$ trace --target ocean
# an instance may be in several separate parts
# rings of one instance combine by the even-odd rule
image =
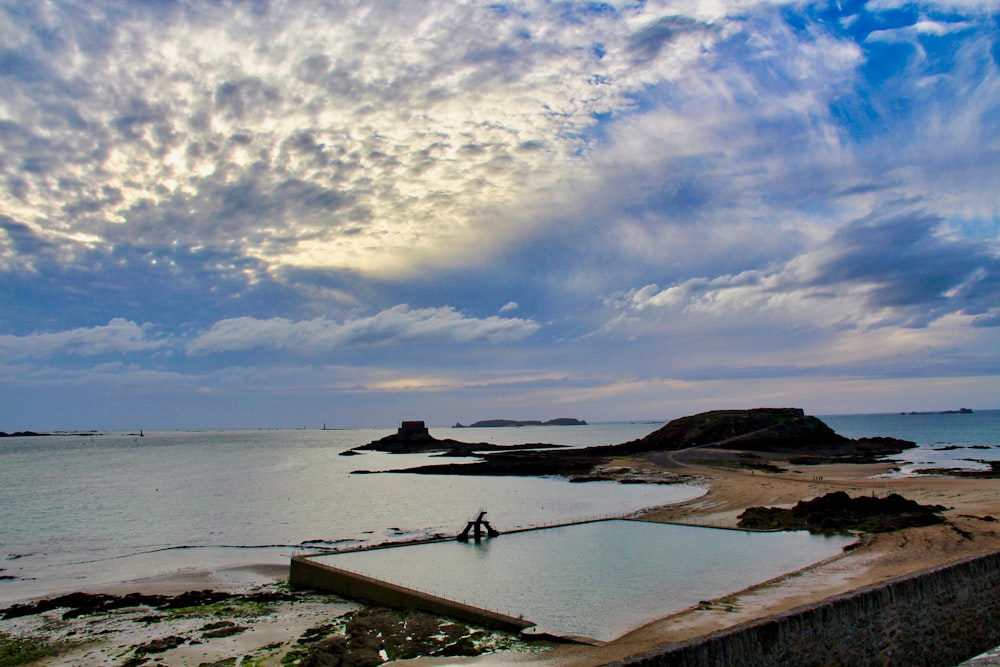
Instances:
[[[0,605],[39,596],[181,571],[216,570],[235,565],[261,563],[287,564],[288,557],[320,547],[382,543],[457,532],[482,508],[500,531],[626,514],[647,507],[684,501],[704,491],[689,485],[623,485],[601,482],[576,484],[557,478],[464,477],[403,474],[357,475],[351,471],[396,469],[443,460],[426,455],[365,454],[339,457],[340,452],[392,433],[396,429],[297,430],[172,431],[1,438],[0,447]],[[1000,409],[961,415],[844,415],[821,417],[833,428],[847,436],[887,435],[916,440],[921,446],[899,456],[902,475],[916,467],[982,465],[979,461],[1000,459]],[[586,425],[481,429],[430,428],[434,437],[498,443],[546,442],[577,446],[618,443],[641,437],[657,429],[662,422],[623,422]]]
[[[355,475],[351,471],[401,468],[445,460],[427,455],[394,455],[372,452],[357,456],[338,456],[341,452],[393,433],[395,429],[178,431],[1,438],[0,447],[0,605],[27,598],[180,571],[215,570],[235,565],[263,563],[286,564],[291,556],[321,547],[378,543],[457,533],[479,509],[487,509],[495,527],[504,530],[620,514],[695,497],[703,490],[685,485],[574,484],[554,478],[439,477],[409,474]],[[612,424],[591,426],[490,429],[431,429],[432,435],[476,442],[552,442],[571,445],[602,444],[639,437],[655,429],[658,424]]]

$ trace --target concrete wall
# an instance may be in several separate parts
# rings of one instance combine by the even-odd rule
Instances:
[[[530,621],[479,608],[368,577],[313,561],[307,556],[296,556],[291,560],[289,581],[291,585],[331,592],[353,600],[363,601],[396,608],[414,609],[461,620],[477,625],[514,632],[518,632],[534,624]]]
[[[618,666],[642,667],[803,666],[831,667],[839,665],[856,667],[900,665],[952,666],[1000,644],[1000,552],[981,557],[973,558],[949,566],[927,570],[882,584],[861,589],[771,617],[670,646],[614,663]]]

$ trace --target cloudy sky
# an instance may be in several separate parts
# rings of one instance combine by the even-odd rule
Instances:
[[[489,418],[665,419],[712,408],[791,405],[815,414],[1000,407],[1000,5],[994,0],[844,0],[837,2],[742,0],[606,1],[180,0],[0,0],[0,430],[298,426],[392,426],[406,418],[441,424]]]

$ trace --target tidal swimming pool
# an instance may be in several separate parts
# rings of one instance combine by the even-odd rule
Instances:
[[[506,534],[477,543],[447,541],[317,556],[309,560],[532,621],[541,629],[561,635],[576,635],[608,642],[651,621],[799,569],[839,553],[854,538],[817,536],[802,532],[759,533],[624,520],[613,520]]]

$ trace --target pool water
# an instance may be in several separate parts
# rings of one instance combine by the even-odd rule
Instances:
[[[836,555],[855,539],[841,536],[828,537],[799,532],[760,533],[622,520],[613,520],[506,534],[477,543],[449,541],[317,556],[317,562],[535,622],[539,628],[560,635],[576,635],[608,642],[653,620],[697,605],[700,601],[722,597]]]

